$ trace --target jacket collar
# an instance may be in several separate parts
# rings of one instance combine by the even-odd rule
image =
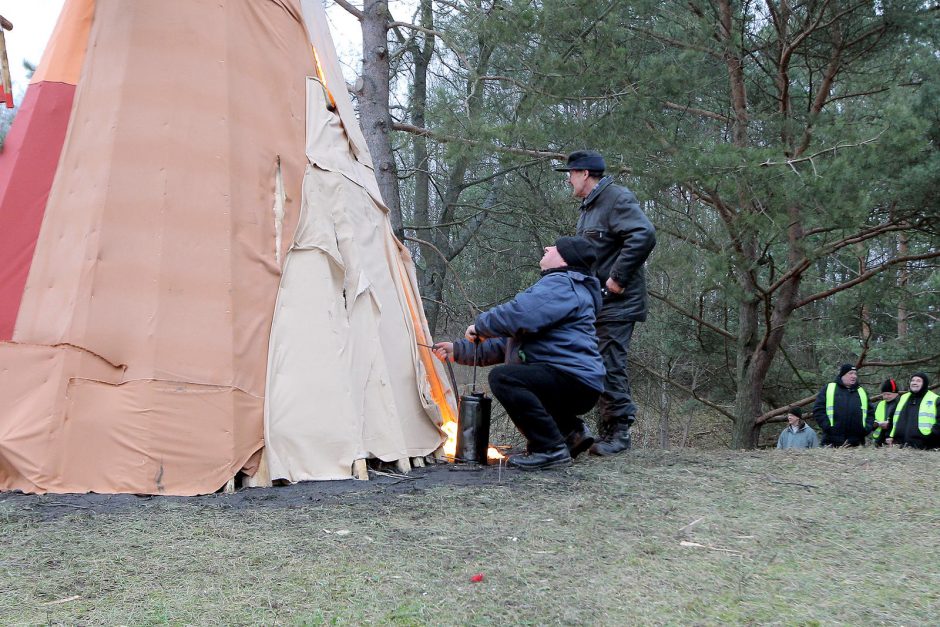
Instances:
[[[581,202],[581,210],[587,210],[589,206],[606,187],[613,183],[613,179],[609,176],[604,176],[598,183],[586,198]]]

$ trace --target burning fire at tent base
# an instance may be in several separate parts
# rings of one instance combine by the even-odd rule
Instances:
[[[482,392],[474,392],[460,396],[459,401],[459,413],[457,422],[446,423],[443,427],[449,438],[444,446],[444,452],[447,459],[456,464],[485,465],[492,460],[498,461],[505,458],[496,448],[490,445],[489,441],[492,400]]]

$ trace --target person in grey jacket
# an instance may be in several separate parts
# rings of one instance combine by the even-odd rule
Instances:
[[[803,448],[815,448],[819,446],[818,436],[814,430],[806,424],[802,417],[802,409],[799,407],[791,407],[788,412],[787,418],[789,424],[779,436],[776,449]]]
[[[532,470],[570,465],[573,456],[590,446],[592,442],[581,442],[582,450],[569,450],[563,435],[570,432],[579,416],[593,408],[603,387],[604,369],[597,345],[595,314],[601,303],[600,285],[589,269],[595,259],[593,245],[581,237],[562,237],[552,246],[547,247],[540,263],[542,278],[510,301],[480,314],[467,330],[465,340],[435,343],[434,352],[438,358],[463,364],[500,365],[489,372],[490,389],[527,441],[527,453],[510,457],[507,464],[524,470]]]
[[[612,455],[631,448],[630,429],[635,420],[637,408],[632,398],[628,369],[629,351],[635,324],[646,320],[648,307],[644,265],[656,244],[655,229],[641,208],[635,195],[627,188],[614,184],[612,178],[604,175],[606,164],[602,156],[594,151],[585,150],[570,153],[566,165],[555,169],[567,173],[573,196],[582,199],[576,233],[594,242],[598,259],[592,270],[603,287],[603,304],[597,318],[596,326],[600,350],[606,370],[605,389],[599,403],[599,422],[600,438],[590,449],[592,454],[603,456]],[[584,423],[567,436],[570,443],[590,436]]]

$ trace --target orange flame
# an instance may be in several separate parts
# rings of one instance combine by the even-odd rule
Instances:
[[[315,48],[313,48],[313,51],[316,67],[317,76],[326,91],[328,97],[332,107],[336,109],[336,102],[328,85],[325,73],[323,70],[319,57]]]
[[[443,446],[443,451],[448,460],[453,462],[456,455],[456,444],[458,429],[458,422],[452,418],[449,411],[441,428],[447,434],[447,439]],[[504,455],[491,445],[487,449],[487,460],[499,460],[504,459]]]

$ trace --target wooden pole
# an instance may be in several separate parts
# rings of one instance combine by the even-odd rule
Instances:
[[[12,91],[12,83],[6,47],[4,30],[10,31],[14,28],[11,23],[0,15],[0,92],[2,92],[6,104],[8,108],[13,108]]]

